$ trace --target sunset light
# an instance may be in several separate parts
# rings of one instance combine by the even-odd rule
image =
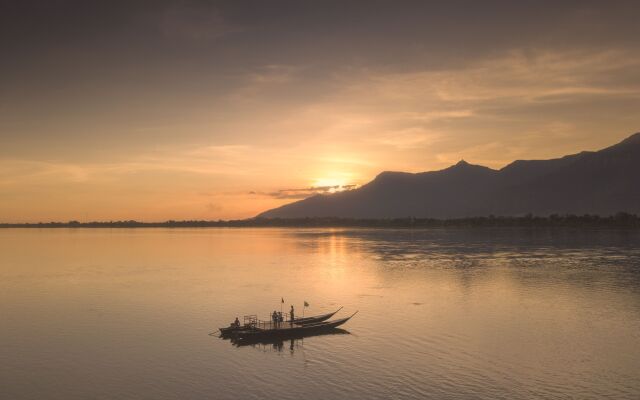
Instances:
[[[553,13],[543,4],[499,6],[476,3],[452,5],[418,2],[403,7],[390,2],[364,6],[358,3],[293,2],[287,12],[266,3],[246,7],[234,2],[167,2],[152,8],[103,4],[108,20],[88,2],[76,6],[30,6],[28,0],[2,10],[6,61],[2,62],[0,108],[0,194],[0,220],[9,222],[53,220],[92,220],[233,219],[249,217],[316,193],[312,187],[340,186],[328,192],[344,190],[345,185],[364,185],[383,171],[423,172],[447,168],[461,159],[492,168],[502,168],[515,160],[556,158],[582,150],[597,150],[624,139],[640,127],[640,52],[634,43],[636,20],[621,6],[601,14],[587,5],[553,4]],[[604,27],[613,15],[620,19],[610,31]],[[522,18],[530,21],[513,34],[514,24]],[[28,27],[53,27],[41,35]],[[514,18],[493,19],[488,16],[512,14]],[[530,20],[530,14],[540,18],[540,27]],[[69,34],[75,23],[82,34]]]
[[[640,0],[382,0],[0,0],[0,398],[5,399],[221,400],[640,399]]]
[[[352,180],[351,182],[348,177],[344,176],[345,177],[341,177],[323,178],[315,179],[312,183],[312,187],[323,188],[327,188],[329,192],[333,193],[354,188],[354,184]]]

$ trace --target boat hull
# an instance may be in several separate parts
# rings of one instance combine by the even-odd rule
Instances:
[[[257,328],[245,330],[241,330],[234,332],[233,336],[238,339],[246,340],[251,339],[256,339],[280,337],[287,337],[299,335],[309,335],[332,330],[346,323],[352,316],[332,321],[301,325],[291,325],[282,328],[268,329],[259,329]]]

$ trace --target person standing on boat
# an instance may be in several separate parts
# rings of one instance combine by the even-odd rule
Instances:
[[[235,327],[239,328],[240,326],[240,322],[238,317],[236,317],[234,323]]]
[[[295,306],[291,305],[290,314],[290,324],[293,325],[294,319],[294,307]]]
[[[273,324],[277,326],[278,321],[277,312],[274,310],[272,314],[272,320]]]

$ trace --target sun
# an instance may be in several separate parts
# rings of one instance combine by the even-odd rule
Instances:
[[[326,177],[314,179],[312,182],[312,187],[317,188],[325,188],[327,192],[332,193],[350,189],[354,187],[353,182],[346,176],[333,176],[331,177]]]

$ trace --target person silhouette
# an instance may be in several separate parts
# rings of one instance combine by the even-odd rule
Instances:
[[[290,324],[293,325],[294,319],[294,307],[295,306],[291,305],[290,314]]]

